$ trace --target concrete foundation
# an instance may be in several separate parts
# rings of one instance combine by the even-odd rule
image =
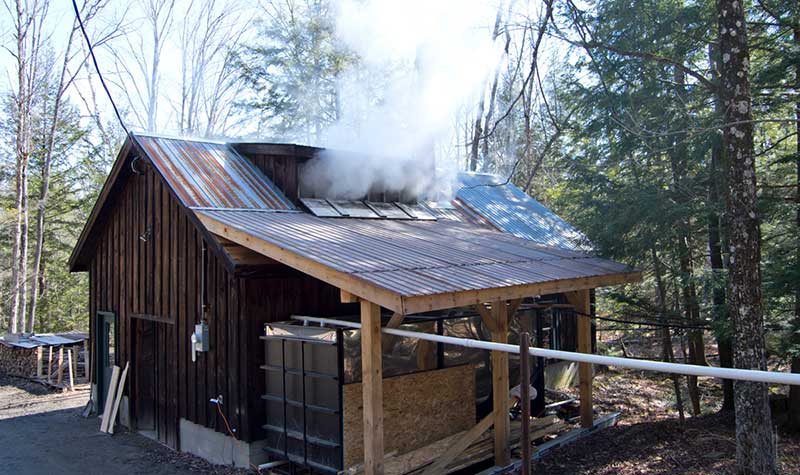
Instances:
[[[267,454],[263,449],[264,444],[261,442],[247,443],[184,419],[180,419],[179,424],[180,451],[190,453],[200,457],[214,464],[223,465],[232,465],[238,468],[249,468],[251,464],[258,465],[268,460]]]

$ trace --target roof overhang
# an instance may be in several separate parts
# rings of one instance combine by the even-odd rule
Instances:
[[[302,213],[244,212],[225,210],[195,210],[199,220],[211,232],[341,289],[346,292],[404,315],[476,304],[498,300],[505,300],[636,282],[641,279],[641,271],[623,265],[585,255],[547,249],[524,240],[493,231],[471,229],[443,223],[417,223],[418,228],[408,223],[379,224],[380,220],[366,220],[319,218]],[[448,259],[434,256],[435,249],[440,248],[443,256],[453,255],[447,252],[469,251],[474,246],[474,262],[445,262],[434,268],[428,269],[414,265],[414,253],[422,258]],[[536,278],[538,268],[568,269],[571,264],[575,267],[595,270],[580,272],[565,272],[562,278],[549,277]],[[524,255],[527,248],[532,254],[554,252],[552,259],[523,259],[511,262],[501,262],[503,257],[515,252]],[[483,267],[502,266],[517,273],[491,277],[486,271],[476,272]],[[396,265],[405,251],[409,256],[408,266]],[[476,251],[483,243],[495,248],[482,254]],[[395,242],[388,231],[402,237]],[[440,291],[449,284],[453,290]],[[495,240],[504,246],[491,246]],[[461,253],[455,257],[462,258],[469,253]],[[389,279],[397,275],[397,282]]]

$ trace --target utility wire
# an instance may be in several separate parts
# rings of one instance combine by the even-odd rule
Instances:
[[[96,71],[99,77],[101,83],[110,101],[117,118],[122,128],[124,129],[126,136],[129,135],[129,131],[125,124],[102,75],[90,40],[87,33],[80,15],[79,9],[76,0],[72,0],[72,4],[74,8],[75,15],[87,45]]]
[[[695,325],[647,321],[639,321],[616,318],[595,316],[574,310],[572,311],[576,314],[589,317],[595,320],[607,321],[612,322],[629,324],[665,328],[695,329],[698,330],[712,330],[712,327],[705,325]]]

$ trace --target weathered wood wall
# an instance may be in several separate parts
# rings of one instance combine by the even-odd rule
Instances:
[[[313,157],[320,150],[315,148],[294,145],[268,144],[246,144],[235,144],[234,148],[253,162],[277,187],[281,189],[288,198],[297,204],[300,196],[300,178],[302,165]]]
[[[130,176],[104,220],[90,268],[90,293],[91,337],[94,341],[96,311],[108,311],[117,314],[119,347],[116,352],[116,364],[122,366],[130,359],[132,370],[126,394],[135,400],[137,355],[142,354],[141,336],[145,324],[153,324],[155,333],[154,368],[156,409],[155,418],[158,440],[172,447],[178,448],[178,419],[183,418],[221,432],[226,432],[222,419],[209,399],[223,395],[225,415],[240,438],[249,441],[260,439],[264,408],[259,396],[264,393],[264,382],[259,372],[264,356],[258,339],[266,322],[288,319],[293,314],[307,313],[336,315],[349,310],[339,302],[338,289],[284,267],[269,266],[265,272],[254,271],[251,266],[242,274],[234,271],[218,246],[196,226],[190,211],[183,208],[154,169],[139,161],[137,166],[144,174]],[[206,319],[209,326],[210,352],[198,354],[197,363],[191,362],[190,339],[195,324],[201,321],[201,298],[202,249],[205,242],[208,249],[206,255]],[[132,421],[136,420],[137,401],[131,399]]]

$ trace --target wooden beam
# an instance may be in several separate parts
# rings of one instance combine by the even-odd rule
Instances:
[[[482,320],[484,324],[491,333],[497,332],[497,326],[495,322],[495,318],[492,311],[483,304],[481,303],[476,305],[477,310],[480,315]]]
[[[540,283],[446,293],[421,296],[410,296],[402,298],[402,311],[407,314],[411,314],[479,304],[485,302],[500,300],[510,300],[546,294],[561,293],[583,289],[617,285],[641,281],[641,271],[623,273],[563,280]]]
[[[510,464],[510,447],[509,400],[508,396],[509,388],[509,376],[508,353],[497,351],[491,351],[493,402],[494,448],[495,465],[504,466]],[[507,343],[509,323],[507,306],[504,301],[494,301],[492,305],[492,316],[496,326],[496,331],[492,332],[492,342]]]
[[[356,296],[342,289],[340,289],[340,297],[341,303],[358,303],[360,299]]]
[[[405,318],[405,315],[395,312],[390,319],[386,326],[386,328],[397,328],[401,325]]]
[[[383,409],[382,386],[381,318],[380,313],[380,307],[374,303],[362,299],[361,304],[361,322],[362,384],[364,428],[364,466],[366,475],[382,475],[384,470]]]
[[[456,441],[425,470],[422,475],[437,475],[445,472],[446,467],[459,455],[486,431],[491,427],[494,421],[493,414],[489,414],[477,424],[466,432]]]
[[[513,318],[514,317],[522,302],[522,298],[519,298],[511,300],[508,303],[509,308],[508,311],[509,318]]]
[[[577,313],[577,351],[583,353],[592,353],[591,327],[591,319],[589,316],[591,311],[590,302],[590,289],[585,289],[567,293],[565,295],[570,304],[574,305]],[[578,371],[579,377],[580,409],[581,426],[585,428],[592,427],[593,423],[593,403],[592,398],[593,386],[592,365],[587,363],[579,363]]]

